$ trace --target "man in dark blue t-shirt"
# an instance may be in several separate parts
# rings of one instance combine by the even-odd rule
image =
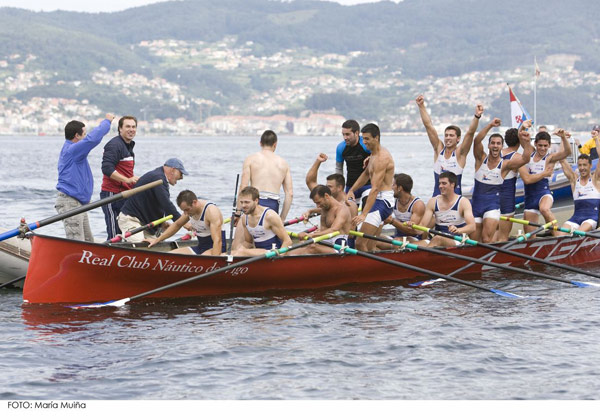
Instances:
[[[170,158],[163,165],[143,175],[135,185],[138,187],[160,179],[164,183],[158,187],[141,192],[128,198],[122,208],[117,218],[118,223],[122,232],[126,232],[144,225],[168,215],[173,215],[173,223],[180,217],[180,213],[170,199],[169,184],[174,186],[183,176],[188,174],[180,160],[176,158]],[[155,238],[155,229],[141,232],[130,236],[126,241],[133,242],[140,242],[146,239],[151,239]],[[167,228],[168,224],[166,221],[162,228]]]
[[[347,120],[342,125],[342,133],[344,140],[338,144],[336,151],[336,173],[343,175],[344,161],[347,167],[346,184],[346,192],[352,187],[364,170],[364,160],[370,156],[370,151],[366,148],[360,135],[360,125],[354,120]],[[354,192],[358,202],[365,201],[371,187],[369,179],[364,186]]]

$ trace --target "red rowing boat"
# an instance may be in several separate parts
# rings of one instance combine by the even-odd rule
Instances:
[[[194,256],[152,251],[141,248],[120,247],[75,241],[35,234],[32,239],[31,255],[23,292],[24,301],[31,303],[81,303],[113,300],[131,296],[226,266],[228,257]],[[287,256],[261,260],[151,295],[151,297],[164,298],[242,294],[279,290],[312,289],[339,286],[343,284],[395,281],[407,283],[423,275],[356,255],[342,254],[321,255]],[[578,264],[600,261],[600,239],[562,236],[535,239],[512,246],[511,250],[561,263]],[[431,269],[444,274],[464,266],[465,262],[457,259],[432,255],[423,251],[406,251],[397,252],[380,252],[381,256],[416,266]],[[448,252],[480,258],[490,251],[477,246],[446,248]],[[513,265],[536,264],[517,257],[505,254],[496,254],[491,261]],[[482,271],[481,265],[474,265],[463,272]],[[243,261],[243,258],[236,258],[234,262]]]

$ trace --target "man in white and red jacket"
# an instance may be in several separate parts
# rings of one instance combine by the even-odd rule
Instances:
[[[106,198],[126,190],[133,188],[139,177],[134,175],[134,170],[135,156],[133,150],[135,143],[133,140],[136,134],[137,126],[137,119],[132,116],[123,116],[118,123],[118,127],[119,135],[113,138],[105,145],[102,162],[102,166],[103,178],[100,195],[101,199]],[[118,200],[106,205],[102,206],[105,217],[108,240],[121,233],[117,221],[117,217],[125,200]]]

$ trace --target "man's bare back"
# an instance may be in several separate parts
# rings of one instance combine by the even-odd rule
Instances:
[[[291,184],[291,177],[288,163],[281,157],[275,154],[275,152],[267,149],[262,150],[247,157],[243,165],[242,180],[241,184],[242,188],[248,185],[254,186],[260,191],[269,192],[278,195],[283,184],[285,191],[285,186],[286,176]]]

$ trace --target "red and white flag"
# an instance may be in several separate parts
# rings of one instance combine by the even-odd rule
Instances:
[[[508,85],[509,90],[510,100],[511,113],[512,127],[517,129],[521,127],[522,122],[527,120],[531,120],[530,116],[520,102],[509,86]]]

